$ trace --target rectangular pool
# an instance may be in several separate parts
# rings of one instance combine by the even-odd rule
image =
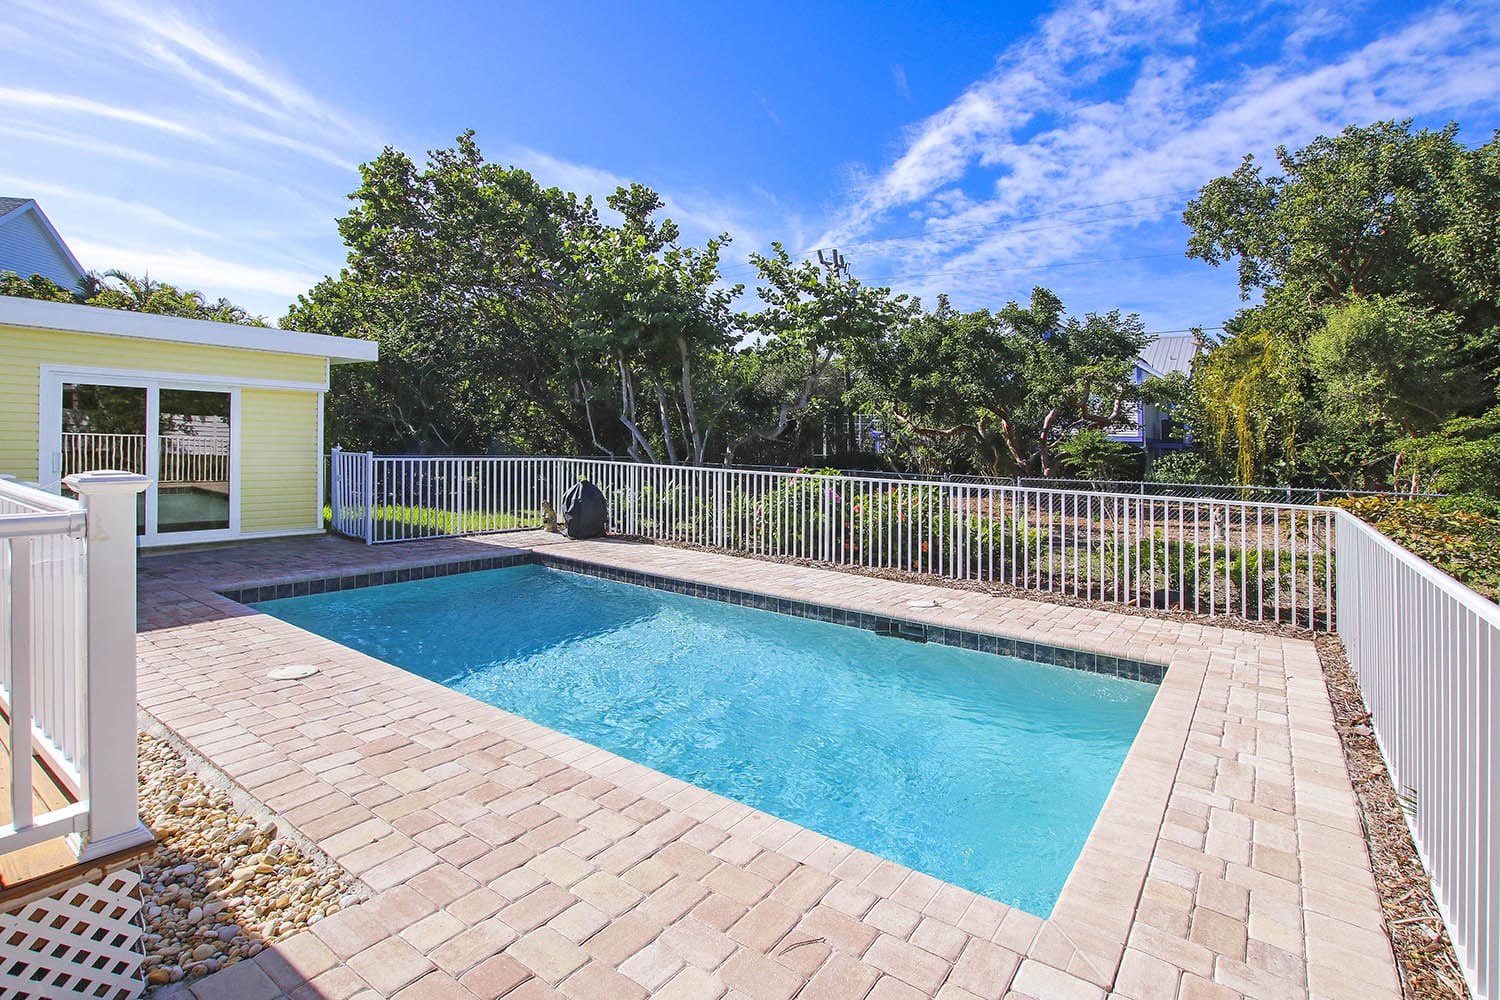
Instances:
[[[1157,688],[1153,684],[942,645],[915,643],[862,630],[530,565],[258,603],[257,609],[520,716],[807,828],[1043,917],[1048,916],[1096,818]]]

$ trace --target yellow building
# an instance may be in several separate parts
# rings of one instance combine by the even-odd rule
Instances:
[[[137,520],[143,546],[322,532],[323,495],[323,402],[331,364],[376,360],[377,345],[370,341],[120,311],[89,306],[0,297],[0,473],[58,492],[66,475],[105,468],[143,473],[154,481],[138,505]]]

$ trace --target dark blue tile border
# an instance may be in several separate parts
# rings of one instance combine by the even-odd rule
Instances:
[[[543,552],[521,552],[379,571],[248,584],[217,591],[223,596],[243,604],[352,589],[531,564],[592,577],[867,630],[912,641],[929,642],[1071,668],[1160,685],[1167,669],[1164,665],[1047,644],[800,601],[587,562]]]
[[[535,559],[529,552],[512,552],[501,555],[376,571],[353,572],[337,576],[306,578],[294,580],[244,584],[237,587],[217,590],[220,595],[245,605],[282,598],[320,594],[513,566],[534,563]]]

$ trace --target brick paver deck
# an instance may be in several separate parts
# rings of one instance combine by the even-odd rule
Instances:
[[[1399,990],[1357,813],[1315,652],[1307,642],[654,546],[527,533],[373,548],[328,538],[148,557],[141,561],[141,706],[367,884],[374,897],[191,988],[200,999],[277,997],[594,998],[1036,998],[1399,997]],[[217,588],[457,560],[540,544],[590,562],[1169,664],[1166,679],[1051,918],[1043,920],[694,787],[474,700],[218,596]],[[272,682],[266,672],[287,663],[314,663],[322,672],[302,681]],[[937,608],[910,608],[919,597],[940,600]]]

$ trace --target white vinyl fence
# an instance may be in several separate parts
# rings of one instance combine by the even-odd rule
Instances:
[[[0,824],[0,855],[56,837],[70,834],[81,857],[92,858],[150,840],[136,813],[135,686],[135,496],[149,481],[132,474],[95,473],[70,477],[67,483],[83,497],[81,503],[0,479],[0,707],[5,711],[8,740],[9,823]],[[74,804],[38,815],[35,806],[33,756],[56,777]]]
[[[1349,513],[1340,511],[1336,521],[1338,630],[1355,671],[1393,782],[1406,807],[1408,821],[1473,993],[1480,1000],[1500,998],[1500,735],[1500,607],[1419,559]]]
[[[334,530],[373,544],[539,526],[547,503],[559,511],[566,488],[586,477],[603,491],[608,499],[612,529],[620,533],[748,553],[995,583],[1115,603],[1328,628],[1332,603],[1332,510],[1299,506],[761,470],[668,466],[573,458],[491,457],[385,457],[334,450],[331,490]]]

